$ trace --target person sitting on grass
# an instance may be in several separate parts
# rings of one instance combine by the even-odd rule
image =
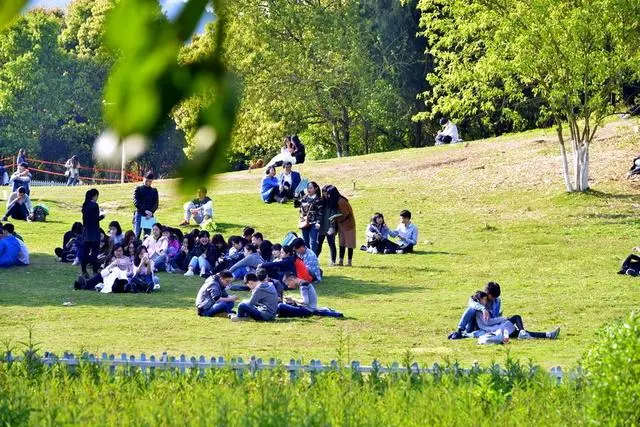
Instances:
[[[618,272],[618,274],[634,276],[634,277],[640,275],[640,256],[634,254],[630,254],[624,261],[621,268]],[[640,252],[640,247],[635,247],[631,250],[634,252]]]
[[[258,321],[270,321],[275,320],[278,307],[278,296],[275,287],[269,283],[260,283],[255,273],[249,273],[244,278],[245,283],[251,291],[251,296],[248,301],[240,303],[238,307],[238,313],[230,317],[231,321],[242,321],[252,319]]]
[[[8,268],[21,265],[19,260],[20,252],[20,244],[18,239],[14,236],[6,231],[3,225],[0,229],[0,268]]]
[[[316,311],[317,305],[317,295],[314,286],[309,282],[301,280],[292,273],[286,273],[283,278],[284,283],[288,289],[294,289],[299,288],[301,299],[297,300],[288,297],[283,300],[286,302],[278,304],[278,317],[306,317],[310,316]]]
[[[400,211],[400,223],[396,229],[396,230],[389,230],[389,236],[398,238],[401,244],[397,244],[388,240],[386,243],[387,247],[383,253],[396,253],[401,254],[413,252],[414,248],[418,240],[418,230],[415,224],[411,223],[411,212],[407,210]]]
[[[188,269],[183,276],[193,276],[195,271],[199,271],[201,277],[206,277],[214,267],[218,258],[216,248],[210,241],[210,234],[206,231],[201,231],[198,236],[198,240],[193,249],[192,253],[190,254],[191,260],[188,266]]]
[[[54,252],[61,262],[69,263],[73,262],[77,255],[79,242],[82,236],[82,223],[78,222],[75,222],[69,231],[65,232],[63,239],[63,243],[62,247],[55,248]]]
[[[112,246],[116,244],[124,244],[124,235],[121,227],[118,221],[111,221],[109,224],[109,239]]]
[[[272,203],[275,199],[278,194],[279,188],[279,184],[278,179],[276,176],[276,169],[272,166],[268,166],[265,175],[261,182],[261,187],[260,191],[261,195],[261,199],[266,203]]]
[[[224,270],[207,278],[199,290],[196,299],[196,307],[198,316],[209,317],[218,316],[227,318],[232,311],[235,303],[238,297],[235,295],[227,295],[226,287],[232,283],[233,279],[233,275],[228,270]]]
[[[252,237],[255,232],[255,229],[249,226],[243,228],[242,238],[243,240],[243,247],[250,243],[252,243]]]
[[[384,253],[384,251],[388,246],[389,229],[385,222],[384,217],[382,213],[375,213],[372,218],[370,223],[367,227],[366,232],[367,246],[362,246],[361,249],[373,254]]]
[[[269,276],[282,281],[285,274],[290,272],[306,281],[311,282],[313,281],[313,277],[304,262],[297,254],[292,246],[285,246],[281,248],[281,253],[278,260],[273,262],[263,263],[257,267],[267,270]]]
[[[124,249],[120,243],[113,246],[113,256],[104,269],[99,273],[88,279],[81,275],[74,284],[75,290],[97,290],[103,293],[120,293],[125,292],[125,289],[128,284],[128,279],[133,273],[132,264],[131,259],[124,254]]]
[[[285,162],[283,166],[284,170],[278,177],[278,192],[274,199],[277,203],[284,203],[297,197],[295,193],[301,181],[300,173],[292,170],[292,162]]]
[[[179,251],[173,258],[170,262],[171,264],[171,272],[180,271],[184,272],[188,271],[188,267],[191,260],[190,256],[189,256],[195,246],[195,242],[192,236],[188,235],[183,238]]]
[[[18,187],[8,198],[6,207],[6,211],[1,221],[6,221],[10,217],[17,220],[31,221],[32,211],[32,206],[30,198],[25,188],[23,187]]]
[[[283,301],[283,295],[285,286],[282,281],[274,278],[269,277],[267,270],[263,268],[258,268],[255,273],[257,278],[259,282],[264,283],[269,283],[275,287],[278,297],[278,301]]]
[[[443,129],[439,131],[435,138],[435,145],[441,145],[460,142],[462,141],[459,137],[457,126],[453,123],[447,118],[442,117],[439,122]]]
[[[293,247],[298,257],[302,260],[309,271],[313,278],[312,282],[320,282],[322,279],[322,270],[320,269],[318,259],[314,252],[306,247],[304,239],[298,237],[292,244]]]
[[[557,339],[561,330],[557,326],[553,331],[547,332],[537,332],[527,331],[524,327],[521,316],[517,315],[509,318],[501,317],[503,316],[486,318],[482,312],[476,312],[476,321],[480,330],[486,333],[504,334],[505,329],[511,338],[526,339]],[[489,303],[488,294],[482,291],[478,291],[471,297],[475,302],[485,306]],[[503,339],[507,338],[503,334]]]
[[[282,166],[286,162],[296,163],[297,161],[295,154],[297,149],[297,145],[293,143],[291,136],[286,136],[283,141],[283,145],[282,146],[279,154],[275,156],[267,163],[267,167],[275,167]]]
[[[147,248],[149,257],[153,260],[155,269],[154,271],[162,271],[166,270],[167,258],[168,239],[163,235],[164,228],[160,223],[156,223],[152,226],[151,233],[144,240],[142,244]]]
[[[485,319],[494,318],[499,318],[502,314],[502,309],[500,296],[501,294],[501,289],[498,283],[491,281],[486,284],[484,291],[487,295],[487,304],[481,304],[469,297],[468,305],[459,322],[458,328],[456,332],[450,334],[449,339],[458,339],[474,335],[472,334],[479,329],[476,321],[476,313],[480,312]]]
[[[180,252],[181,247],[181,243],[178,237],[173,231],[166,226],[163,230],[163,236],[168,242],[166,254],[167,258],[166,266],[166,270],[169,274],[175,272],[173,264]]]
[[[229,251],[220,258],[219,257],[218,263],[215,267],[213,271],[215,273],[228,269],[235,264],[244,258],[244,248],[243,241],[242,237],[238,236],[231,236],[228,241]]]
[[[207,196],[207,189],[204,187],[200,187],[197,191],[197,197],[191,201],[184,204],[184,217],[179,226],[185,226],[189,225],[191,219],[193,218],[194,222],[199,225],[208,220],[212,220],[214,215],[213,200]]]
[[[154,273],[154,261],[149,257],[146,246],[142,245],[137,249],[136,258],[134,262],[133,272],[133,276],[130,283],[131,291],[135,293],[150,293],[151,291],[160,289],[160,285],[159,278]]]
[[[26,266],[30,264],[30,256],[29,251],[26,245],[21,237],[15,232],[15,228],[13,224],[9,223],[4,223],[6,224],[0,226],[4,231],[5,234],[11,235],[17,239],[20,246],[20,250],[18,256],[18,265]]]
[[[244,258],[232,265],[229,270],[233,275],[235,280],[239,280],[247,274],[249,273],[253,273],[260,264],[264,263],[264,260],[260,254],[256,245],[254,244],[249,244],[244,247]]]

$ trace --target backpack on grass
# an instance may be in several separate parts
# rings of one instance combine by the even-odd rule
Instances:
[[[32,215],[33,217],[33,221],[41,222],[45,222],[46,221],[46,217],[49,215],[49,211],[46,205],[39,204],[34,207]]]

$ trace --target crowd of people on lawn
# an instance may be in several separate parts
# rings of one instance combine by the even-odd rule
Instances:
[[[95,187],[87,191],[82,208],[82,222],[76,222],[64,236],[62,244],[55,252],[60,261],[80,266],[82,272],[74,283],[74,289],[98,291],[102,293],[148,293],[160,289],[159,272],[180,273],[186,276],[199,276],[205,281],[198,290],[195,303],[197,315],[205,317],[224,317],[236,321],[246,320],[269,321],[279,318],[318,316],[342,317],[342,312],[319,306],[317,288],[325,276],[319,261],[325,240],[329,248],[329,267],[351,266],[356,245],[356,221],[350,201],[332,183],[320,187],[316,182],[304,179],[292,166],[304,163],[306,150],[297,136],[286,137],[281,152],[268,163],[260,188],[260,198],[266,203],[285,203],[292,201],[298,211],[296,227],[301,235],[291,232],[274,243],[251,227],[245,227],[242,234],[225,237],[202,229],[192,229],[186,234],[181,229],[160,224],[155,217],[159,202],[158,190],[153,187],[154,174],[148,173],[134,191],[132,229],[124,232],[118,221],[111,221],[106,232],[99,226],[105,215],[98,205],[99,193]],[[486,341],[505,341],[511,338],[558,338],[559,327],[550,332],[533,332],[525,329],[521,316],[502,317],[499,286],[490,281],[485,289],[472,295],[456,330],[448,338],[481,337]],[[371,254],[403,254],[413,252],[419,235],[410,210],[400,211],[398,225],[393,229],[388,226],[382,213],[375,212],[364,230],[366,244],[359,248]],[[14,230],[13,224],[7,223],[0,228],[0,267],[28,265],[29,251]],[[198,189],[196,198],[183,205],[184,216],[178,226],[203,225],[214,219],[214,204],[205,187]],[[23,179],[10,196],[4,218],[28,219],[31,209],[28,187],[28,170],[26,165],[18,168],[16,179]],[[457,142],[457,130],[443,121],[442,143]],[[250,291],[250,297],[242,302],[232,291]],[[640,257],[627,260],[627,270],[640,263]],[[298,300],[285,295],[286,289],[300,292]],[[71,168],[77,169],[80,164],[71,162]]]

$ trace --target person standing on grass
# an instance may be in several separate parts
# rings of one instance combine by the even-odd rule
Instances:
[[[347,198],[341,195],[335,186],[331,186],[327,189],[328,195],[328,202],[330,206],[335,207],[338,213],[334,218],[338,230],[339,240],[339,259],[338,266],[344,265],[345,251],[347,254],[347,266],[352,266],[353,251],[356,246],[356,224],[353,210]]]
[[[239,298],[235,295],[228,295],[226,289],[233,281],[233,275],[227,269],[220,272],[207,278],[199,290],[196,299],[196,303],[197,315],[205,317],[222,316],[227,317],[232,312],[235,302]]]
[[[6,221],[10,217],[17,220],[31,221],[32,206],[29,195],[27,193],[24,187],[18,187],[17,190],[10,195],[7,201],[7,209],[1,221]]]
[[[417,243],[418,237],[418,229],[411,221],[411,212],[407,210],[400,211],[400,222],[396,230],[389,230],[389,236],[399,238],[400,244],[389,241],[386,242],[386,246],[385,253],[396,253],[401,254],[413,252],[414,247]]]
[[[283,278],[284,283],[288,289],[294,289],[299,288],[301,299],[297,300],[290,298],[285,298],[285,302],[278,305],[278,317],[307,317],[313,315],[317,308],[317,295],[314,286],[309,282],[301,280],[292,273],[286,273]]]
[[[197,191],[197,197],[183,206],[184,210],[184,217],[179,226],[185,226],[189,225],[191,219],[193,218],[194,222],[199,225],[206,221],[213,219],[214,214],[213,205],[213,200],[207,196],[207,189],[204,187],[200,187]]]
[[[306,246],[311,249],[314,253],[318,253],[318,234],[320,227],[323,205],[320,188],[317,183],[312,181],[307,186],[307,192],[300,202],[299,207],[299,228],[301,229]]]
[[[79,183],[80,175],[80,164],[76,156],[74,154],[71,158],[66,161],[65,166],[66,169],[65,174],[68,177],[67,186],[74,186]]]
[[[94,188],[86,191],[85,200],[82,209],[83,224],[82,243],[81,269],[84,276],[88,277],[87,269],[87,265],[91,263],[95,275],[99,272],[98,253],[100,249],[101,234],[100,231],[100,221],[105,217],[101,212],[97,202],[99,195],[99,191]]]
[[[272,284],[267,282],[261,283],[255,273],[248,273],[244,279],[245,283],[251,291],[251,296],[248,301],[240,303],[238,307],[238,314],[230,317],[231,321],[243,321],[252,319],[258,321],[270,321],[275,320],[278,307],[278,297],[276,289]]]
[[[338,213],[337,206],[333,206],[329,202],[329,195],[328,190],[333,186],[329,185],[325,185],[322,190],[322,197],[323,205],[321,213],[321,218],[319,222],[320,226],[318,230],[318,242],[316,254],[319,258],[322,251],[323,244],[326,238],[326,240],[330,250],[330,261],[329,266],[336,266],[337,250],[335,241],[336,227],[335,222],[330,218],[334,218]]]
[[[134,191],[133,198],[134,207],[136,208],[133,218],[134,231],[137,238],[139,239],[142,231],[141,224],[142,218],[149,220],[153,218],[159,204],[159,198],[157,189],[152,187],[154,176],[153,172],[149,172],[144,176],[143,184],[136,187]],[[144,232],[150,232],[150,228],[146,228]]]

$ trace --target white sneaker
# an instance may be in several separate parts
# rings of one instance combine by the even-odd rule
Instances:
[[[194,276],[194,273],[192,269],[189,269],[188,271],[184,273],[184,276],[191,277],[189,276]]]
[[[372,247],[371,250],[371,252],[369,253],[374,254],[378,254],[378,249],[376,247]]]
[[[160,288],[160,284],[154,284],[153,290],[159,290]]]
[[[556,327],[553,331],[549,332],[547,332],[547,337],[550,339],[557,339],[559,335],[560,331],[560,327]]]
[[[104,288],[104,284],[100,284],[96,285],[94,289],[99,292]]]
[[[533,337],[525,330],[520,330],[518,337],[519,340],[524,340],[533,339]]]
[[[79,259],[80,258],[75,258],[73,262],[72,261],[72,266],[76,266],[81,264],[81,263]]]
[[[240,317],[236,315],[232,315],[228,318],[233,322],[236,322],[249,320],[251,318],[247,317]]]

